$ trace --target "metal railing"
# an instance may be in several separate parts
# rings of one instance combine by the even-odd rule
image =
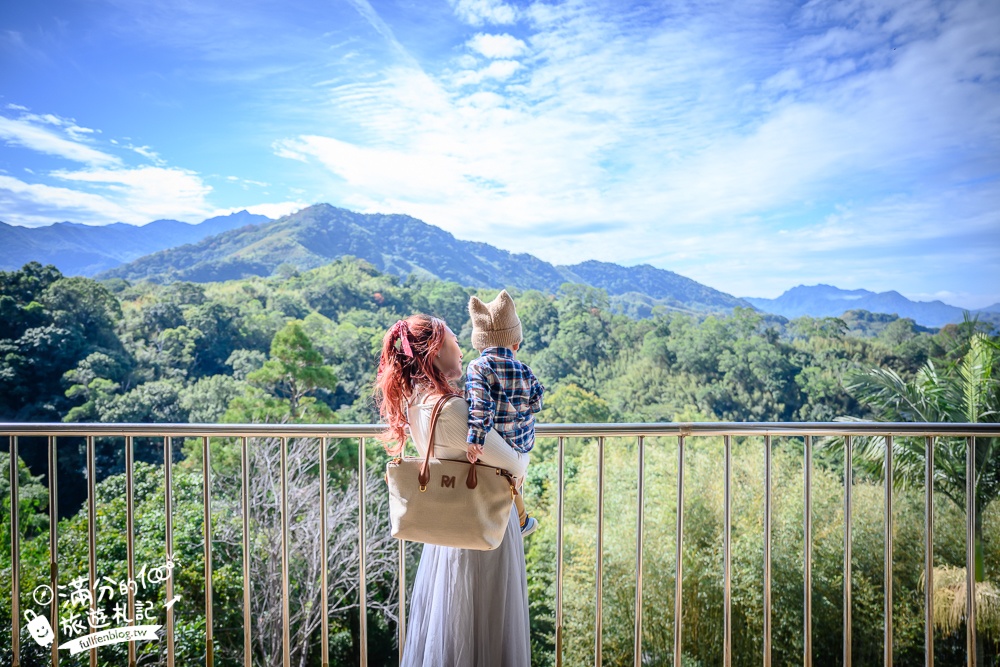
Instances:
[[[846,462],[853,462],[852,437],[873,436],[885,438],[884,551],[884,666],[891,667],[893,655],[893,583],[892,462],[894,436],[925,438],[925,665],[933,667],[933,507],[934,439],[938,437],[966,438],[966,591],[975,591],[975,438],[1000,437],[1000,424],[838,422],[834,423],[667,423],[645,424],[539,424],[536,436],[558,438],[555,633],[556,665],[563,665],[565,450],[566,438],[597,438],[597,501],[594,656],[597,667],[602,665],[603,566],[605,461],[605,438],[635,437],[638,449],[635,577],[634,665],[642,665],[643,550],[646,437],[675,437],[677,441],[677,492],[673,667],[682,665],[684,480],[686,438],[722,436],[725,456],[723,561],[724,666],[732,665],[732,437],[763,436],[764,448],[763,666],[770,667],[772,655],[771,541],[773,520],[772,436],[804,437],[803,493],[804,573],[804,665],[812,665],[812,469],[813,437],[844,437]],[[281,518],[283,662],[290,665],[289,598],[289,529],[286,449],[288,438],[317,438],[320,443],[320,504],[326,509],[327,450],[330,439],[358,439],[358,452],[360,665],[368,665],[365,551],[366,440],[379,434],[378,425],[66,424],[0,423],[0,438],[8,438],[10,451],[13,667],[20,666],[20,576],[17,460],[19,437],[47,437],[48,449],[50,576],[53,592],[58,584],[57,487],[57,437],[86,437],[88,482],[88,542],[90,585],[95,586],[96,567],[94,438],[122,437],[126,447],[127,520],[126,539],[129,577],[135,574],[133,483],[134,467],[133,438],[162,436],[164,445],[165,521],[166,557],[173,555],[171,472],[172,465],[171,438],[202,438],[205,554],[205,665],[213,666],[211,482],[210,437],[238,438],[241,448],[242,550],[244,575],[249,571],[248,438],[267,437],[279,439],[281,450]],[[844,519],[843,665],[852,666],[852,558],[853,464],[844,464]],[[399,600],[398,639],[401,657],[406,635],[405,543],[399,542]],[[976,666],[976,612],[973,595],[966,595],[967,666]],[[244,664],[251,666],[250,580],[243,576]],[[166,664],[174,666],[174,615],[171,607],[166,608]],[[328,609],[326,520],[321,522],[323,609]],[[52,644],[52,666],[58,665],[58,597],[53,595],[49,621],[57,637]],[[322,614],[322,665],[329,665],[328,614]],[[129,665],[135,665],[135,643],[129,644]],[[167,578],[167,600],[173,596],[172,580]],[[96,649],[90,649],[90,664],[96,667]],[[135,602],[132,590],[128,597],[130,616]]]

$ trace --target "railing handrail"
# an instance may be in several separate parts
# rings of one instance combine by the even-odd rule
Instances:
[[[666,422],[644,423],[544,423],[535,425],[538,437],[618,437],[657,436],[782,436],[848,436],[868,435],[970,437],[1000,437],[1000,423],[887,422]],[[0,436],[29,436],[182,437],[317,437],[342,438],[375,437],[385,428],[378,424],[249,424],[111,423],[78,422],[72,423],[0,422]]]

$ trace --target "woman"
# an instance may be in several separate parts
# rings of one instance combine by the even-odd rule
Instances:
[[[462,550],[426,544],[423,549],[412,593],[402,667],[527,667],[531,664],[525,559],[518,517],[513,505],[502,545],[492,551]],[[382,437],[389,455],[399,455],[405,442],[407,425],[421,457],[427,452],[430,415],[439,397],[455,391],[454,381],[462,375],[462,354],[456,336],[442,320],[424,315],[415,315],[397,322],[384,336],[375,393],[381,416],[387,428]],[[469,404],[457,397],[447,401],[438,418],[435,433],[435,455],[440,458],[465,459]],[[525,474],[529,456],[515,451],[494,431],[489,432],[480,461],[485,464],[504,468],[520,479]]]

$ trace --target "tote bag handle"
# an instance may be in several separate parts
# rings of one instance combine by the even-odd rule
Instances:
[[[453,398],[463,398],[455,393],[448,393],[439,397],[432,411],[430,420],[427,451],[418,473],[418,480],[421,490],[425,489],[429,481],[430,476],[429,463],[433,457],[436,426],[441,411],[446,403]],[[477,487],[478,482],[475,462],[470,462],[470,467],[466,482],[467,488],[473,489]]]

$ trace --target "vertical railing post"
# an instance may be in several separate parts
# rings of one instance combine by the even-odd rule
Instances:
[[[645,466],[644,460],[645,450],[644,436],[639,435],[638,442],[637,515],[636,560],[636,580],[634,646],[634,667],[642,667],[642,613],[643,591],[643,546],[644,538],[643,529],[645,488],[644,486]]]
[[[135,529],[134,522],[135,518],[134,509],[134,441],[132,436],[125,436],[126,502],[126,564],[129,584],[127,602],[129,626],[133,626],[135,617],[135,591],[132,584],[135,578]],[[128,644],[128,667],[136,667],[136,645],[131,640]]]
[[[406,545],[405,540],[400,539],[398,546],[398,556],[399,560],[398,567],[399,595],[398,630],[398,657],[400,664],[402,663],[406,637]]]
[[[885,593],[884,606],[884,667],[892,667],[893,653],[893,506],[893,439],[892,435],[885,435],[884,475],[885,482],[884,495],[884,589]]]
[[[731,557],[732,545],[731,541],[732,515],[732,441],[731,435],[724,435],[725,460],[724,483],[724,633],[724,667],[731,667],[732,661],[732,572]]]
[[[598,437],[597,499],[597,533],[596,556],[596,573],[595,582],[596,594],[595,617],[595,667],[602,667],[602,629],[603,593],[602,587],[603,579],[603,550],[604,506],[604,486],[605,444],[604,437]]]
[[[58,537],[57,532],[58,510],[57,440],[55,436],[48,436],[48,451],[49,515],[50,571],[50,585],[52,593],[52,599],[50,603],[50,622],[54,636],[51,648],[51,661],[52,667],[57,667],[59,660],[58,650],[59,640],[59,620],[58,607],[59,603],[58,588]]]
[[[11,606],[12,614],[11,623],[12,653],[13,667],[20,667],[20,559],[19,554],[20,542],[19,519],[19,467],[18,436],[9,436],[9,456],[11,527],[11,561],[12,565],[11,576]]]
[[[976,466],[975,437],[967,437],[966,473],[967,540],[966,563],[966,589],[967,663],[968,667],[976,667],[978,660],[977,650],[976,603],[976,537],[975,530],[977,470]]]
[[[678,436],[677,489],[675,564],[674,630],[674,656],[673,667],[682,667],[682,592],[683,570],[682,556],[683,552],[683,518],[684,496],[684,452],[685,436]]]
[[[763,632],[763,667],[771,667],[772,659],[772,599],[771,595],[772,557],[771,551],[772,539],[773,498],[772,493],[772,444],[770,435],[764,435],[765,462],[764,483],[765,490],[764,499],[764,567],[763,585],[764,589],[763,597],[764,609]]]
[[[846,436],[844,448],[845,453],[844,472],[844,574],[843,607],[843,663],[845,667],[852,667],[852,544],[853,482],[853,457],[852,440],[851,436]]]
[[[213,595],[212,572],[212,533],[211,510],[211,461],[210,438],[206,435],[203,439],[203,496],[204,514],[203,518],[204,540],[205,603],[206,643],[206,667],[213,667],[214,663]]]
[[[557,513],[556,558],[556,627],[555,631],[556,667],[562,667],[562,650],[564,626],[563,621],[563,577],[564,573],[563,560],[563,554],[564,542],[563,538],[565,493],[565,454],[564,437],[558,437],[557,454]]]
[[[320,466],[320,531],[321,553],[321,607],[322,611],[321,626],[321,667],[329,667],[329,611],[328,588],[328,534],[327,519],[328,515],[327,492],[327,457],[328,441],[325,436],[320,438],[319,462]]]
[[[96,482],[95,478],[96,470],[95,444],[93,436],[86,436],[87,495],[88,499],[87,505],[88,519],[88,572],[89,588],[91,592],[90,599],[90,614],[96,614],[97,602],[94,593],[97,589],[96,535]],[[95,646],[90,651],[90,667],[97,667],[97,650]]]
[[[241,498],[243,583],[244,667],[252,667],[252,634],[251,583],[249,535],[249,464],[248,437],[240,437],[241,457]]]
[[[925,574],[925,667],[933,667],[934,661],[934,628],[933,623],[934,601],[933,542],[934,451],[934,439],[928,435],[925,439]]]
[[[806,434],[804,443],[805,451],[803,476],[804,494],[804,517],[803,521],[804,539],[804,653],[804,667],[811,667],[812,663],[812,437]]]
[[[172,509],[172,440],[171,436],[164,436],[164,498],[165,520],[165,554],[167,562],[171,565],[170,574],[166,580],[165,596],[167,601],[173,600],[174,594],[174,576],[176,568],[173,563],[173,532]],[[174,614],[173,604],[166,607],[166,647],[167,667],[174,667],[175,661]]]
[[[282,661],[283,667],[291,667],[290,614],[290,607],[289,596],[290,592],[289,569],[289,522],[290,524],[288,497],[287,440],[284,436],[279,439],[280,445],[280,490],[281,494],[280,503],[281,531],[281,560],[282,564],[281,583],[282,645]]]
[[[367,646],[367,599],[366,576],[366,455],[365,438],[361,437],[359,441],[358,449],[359,461],[358,465],[359,523],[359,633],[360,667],[367,667],[368,661]]]

